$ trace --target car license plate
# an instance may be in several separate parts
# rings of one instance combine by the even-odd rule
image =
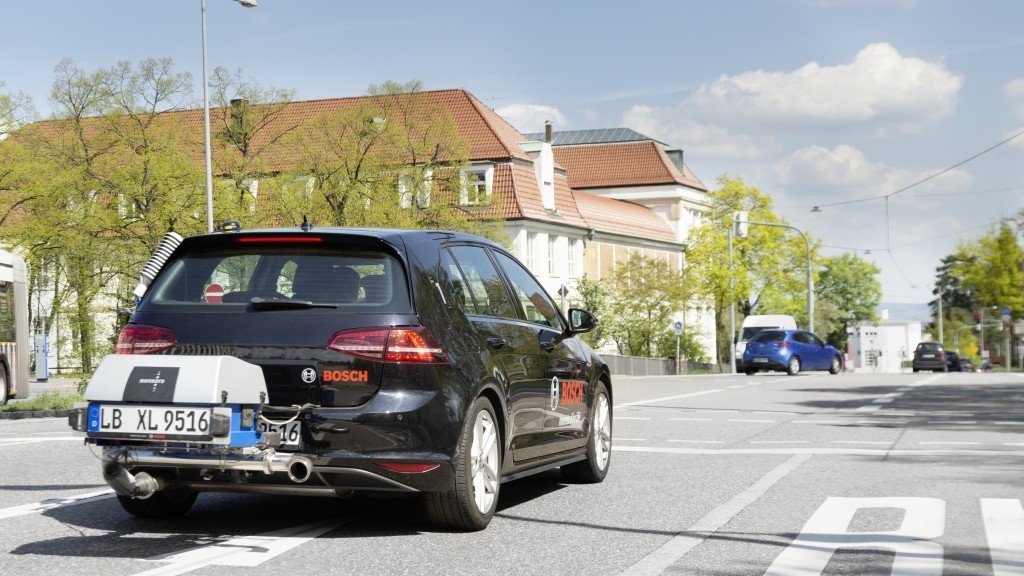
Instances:
[[[90,436],[114,438],[127,438],[161,440],[202,440],[211,438],[210,431],[211,409],[207,407],[175,406],[152,406],[128,404],[116,405],[93,404],[89,406],[87,431]]]
[[[755,363],[765,363],[769,360],[765,357],[757,357],[753,359]]]
[[[296,421],[280,424],[270,423],[263,420],[258,420],[258,428],[260,432],[279,432],[281,435],[281,448],[290,449],[298,449],[299,443],[301,436],[301,423]]]
[[[933,354],[923,354],[922,357],[925,358],[933,358],[936,356]]]

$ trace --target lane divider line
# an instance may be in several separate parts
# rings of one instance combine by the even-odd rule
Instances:
[[[44,512],[52,509],[81,504],[89,503],[113,497],[115,493],[110,489],[96,491],[63,498],[50,499],[39,502],[6,508],[0,510],[0,519],[7,519],[25,515]]]
[[[771,470],[742,492],[715,508],[687,529],[678,533],[661,546],[625,570],[624,573],[633,576],[658,576],[701,543],[711,534],[718,531],[747,507],[755,502],[777,483],[810,458],[807,453],[793,456]]]

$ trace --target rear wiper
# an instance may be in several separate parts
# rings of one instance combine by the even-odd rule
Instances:
[[[338,305],[333,303],[315,303],[310,301],[286,299],[266,299],[258,297],[254,297],[249,300],[254,310],[270,310],[293,309],[324,308],[337,308]]]

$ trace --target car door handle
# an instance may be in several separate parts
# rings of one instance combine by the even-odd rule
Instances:
[[[491,337],[486,340],[486,345],[490,348],[496,350],[500,350],[506,345],[506,341],[502,338],[498,337]]]
[[[547,352],[550,352],[554,350],[556,346],[556,344],[551,342],[541,342],[539,346],[543,350]]]

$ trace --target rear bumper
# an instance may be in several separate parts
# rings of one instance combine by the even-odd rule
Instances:
[[[272,453],[268,455],[228,456],[209,455],[131,448],[125,451],[124,462],[129,472],[136,474],[142,471],[166,479],[169,484],[188,487],[198,491],[224,491],[258,493],[329,495],[358,490],[381,492],[435,492],[449,490],[453,477],[451,461],[422,458],[354,459],[315,457],[309,454]],[[413,473],[399,473],[384,468],[380,463],[412,463],[434,465],[431,470]]]

